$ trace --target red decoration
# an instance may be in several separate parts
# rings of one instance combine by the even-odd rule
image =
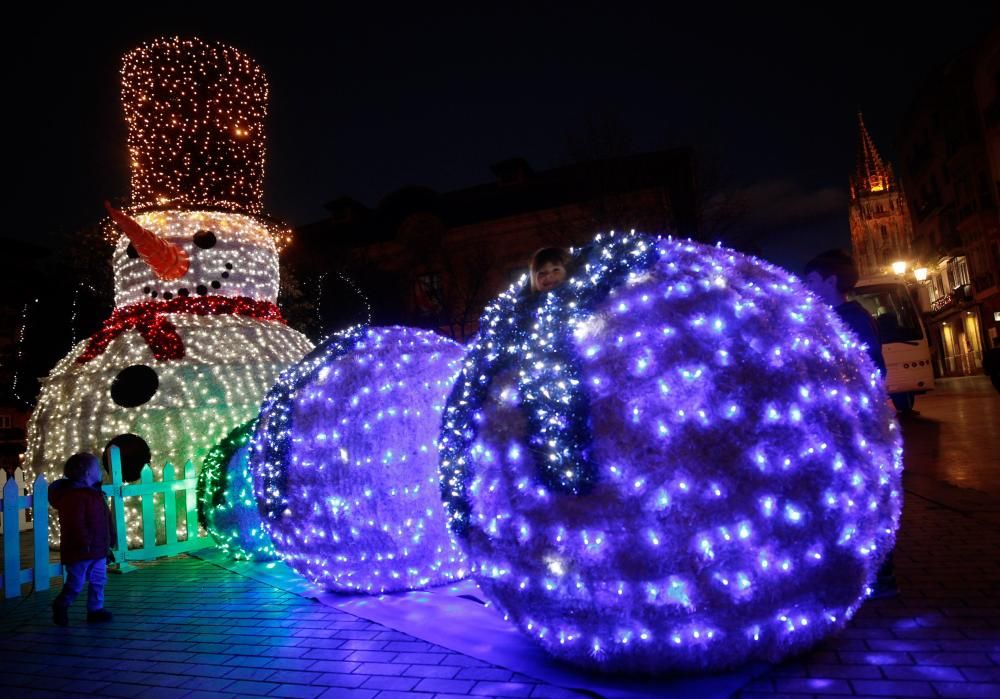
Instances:
[[[272,302],[244,297],[215,297],[177,298],[166,301],[150,300],[128,305],[115,310],[99,331],[90,337],[86,350],[76,361],[83,364],[102,354],[110,343],[124,332],[135,329],[143,336],[155,359],[162,361],[184,358],[185,352],[184,345],[174,325],[165,316],[176,313],[191,313],[199,315],[237,315],[267,321],[285,323],[279,308]]]

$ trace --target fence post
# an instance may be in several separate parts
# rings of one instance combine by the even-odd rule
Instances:
[[[17,480],[20,494],[26,495],[26,484],[23,469],[19,467],[14,470],[13,478]],[[23,531],[33,527],[33,523],[27,521],[27,508],[22,508],[19,513],[19,529]]]
[[[111,446],[109,451],[111,466],[111,475],[112,483],[107,486],[103,486],[102,490],[110,496],[112,500],[116,537],[114,553],[119,573],[131,572],[135,568],[127,562],[126,556],[128,549],[127,531],[125,517],[124,498],[122,490],[123,482],[119,447]]]
[[[20,547],[18,521],[18,516],[20,493],[17,482],[12,478],[8,478],[3,488],[3,500],[2,515],[4,523],[3,537],[4,549],[4,595],[8,598],[20,596]]]
[[[165,538],[166,550],[172,554],[177,543],[177,526],[176,503],[177,494],[173,486],[175,479],[175,467],[169,462],[164,465],[162,480],[163,485]]]
[[[143,543],[144,556],[149,556],[156,546],[155,495],[152,488],[143,488],[145,492],[141,492],[141,500]],[[153,471],[148,463],[143,468],[140,474],[140,484],[149,486],[153,484]]]
[[[187,541],[191,542],[198,538],[199,530],[197,511],[197,488],[188,487],[186,491],[186,504],[185,529],[187,537]],[[192,461],[188,460],[185,464],[184,469],[184,477],[189,481],[196,478],[195,467]]]
[[[32,506],[34,533],[33,531],[34,568],[33,577],[35,591],[41,591],[48,590],[51,574],[49,559],[48,530],[48,484],[43,474],[39,474],[34,481],[32,489]]]

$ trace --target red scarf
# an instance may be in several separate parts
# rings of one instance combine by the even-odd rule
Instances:
[[[167,301],[149,300],[132,304],[116,309],[97,332],[91,336],[84,352],[76,361],[83,364],[102,354],[110,343],[126,331],[137,330],[143,337],[156,359],[161,361],[180,359],[185,356],[185,348],[174,324],[167,319],[167,314],[180,313],[191,313],[204,316],[211,315],[235,315],[273,322],[285,323],[278,306],[268,301],[256,300],[244,297],[205,296],[201,297],[179,297]]]

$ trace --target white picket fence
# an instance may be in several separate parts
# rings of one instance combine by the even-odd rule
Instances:
[[[8,477],[8,481],[12,480],[16,483],[17,493],[22,496],[27,494],[26,485],[22,468],[17,468],[11,477]],[[18,527],[19,531],[25,531],[33,528],[33,522],[27,519],[27,508],[18,510]],[[6,528],[4,518],[0,515],[0,535],[4,532]]]
[[[111,483],[101,487],[110,500],[111,509],[116,523],[117,539],[113,549],[119,572],[128,572],[134,569],[129,562],[169,556],[214,545],[211,536],[199,536],[197,509],[197,479],[194,465],[190,460],[184,465],[181,479],[177,477],[174,466],[168,463],[164,466],[162,478],[157,482],[148,463],[142,470],[138,483],[123,483],[119,449],[113,446],[110,450]],[[48,482],[40,474],[33,483],[31,496],[22,495],[18,481],[11,477],[4,486],[2,506],[4,527],[3,534],[4,565],[0,583],[6,598],[20,596],[21,584],[34,582],[36,591],[48,589],[49,577],[62,575],[61,565],[49,563],[48,526],[49,509]],[[126,498],[140,498],[143,544],[141,548],[128,549],[125,509]],[[33,541],[34,553],[32,568],[21,569],[19,523],[27,509],[32,509]],[[163,517],[165,540],[162,544],[156,542],[157,518]],[[177,507],[178,492],[183,492],[183,507]],[[156,495],[162,495],[162,506],[157,508]],[[186,538],[178,538],[178,529],[186,534]]]
[[[3,539],[4,566],[0,584],[6,598],[20,596],[22,584],[34,582],[35,590],[48,590],[50,578],[62,576],[62,565],[49,562],[48,527],[48,484],[43,475],[35,479],[30,497],[23,495],[20,485],[24,479],[9,478],[3,487],[2,516],[4,522]],[[33,566],[21,570],[20,531],[19,523],[22,511],[31,508],[33,513]]]

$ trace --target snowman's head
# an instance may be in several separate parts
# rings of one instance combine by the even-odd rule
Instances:
[[[117,307],[148,300],[168,300],[181,297],[214,296],[241,297],[276,302],[279,282],[279,268],[277,248],[270,231],[256,218],[242,214],[218,212],[166,210],[140,213],[129,219],[114,211],[113,216],[124,233],[117,242],[113,256],[115,287],[115,303]],[[151,258],[148,252],[151,243],[159,246],[158,258]],[[173,264],[162,264],[163,258],[169,258]]]

